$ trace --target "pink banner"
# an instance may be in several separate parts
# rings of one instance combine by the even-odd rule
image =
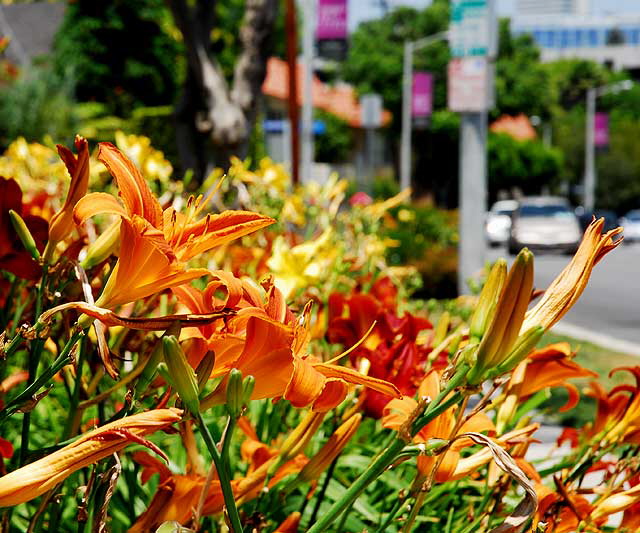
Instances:
[[[331,39],[347,39],[347,0],[318,0],[317,21],[316,37],[320,40]]]
[[[429,72],[417,71],[413,73],[412,96],[412,117],[427,117],[431,115],[432,111],[433,85],[433,75]]]
[[[602,112],[596,112],[594,116],[594,145],[597,147],[601,147],[608,146],[609,142],[609,120],[608,113]]]

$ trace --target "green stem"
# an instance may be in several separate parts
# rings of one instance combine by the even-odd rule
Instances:
[[[41,387],[45,384],[58,372],[65,366],[71,362],[70,352],[78,339],[84,336],[84,332],[76,332],[69,340],[59,355],[49,367],[22,392],[7,404],[0,413],[0,424],[17,411],[23,403],[34,396]]]
[[[243,531],[230,482],[230,477],[228,474],[228,463],[226,463],[221,455],[201,414],[202,413],[198,413],[197,418],[204,440],[216,467],[225,504],[231,525],[231,529],[232,533],[241,533]]]
[[[353,503],[369,484],[384,472],[396,459],[407,443],[400,438],[396,438],[384,452],[380,454],[342,496],[306,533],[318,533],[325,530],[345,509]],[[416,432],[460,400],[463,396],[461,392],[457,392],[439,405],[431,404],[423,416],[418,419],[419,424],[413,424],[418,428]]]
[[[82,416],[82,412],[78,412],[78,406],[79,402],[82,376],[82,370],[86,352],[86,343],[81,338],[79,345],[78,355],[76,369],[76,374],[73,391],[70,398],[70,403],[69,412],[63,434],[63,438],[68,438],[72,436],[72,431],[75,425],[75,420]]]
[[[27,388],[34,383],[41,357],[44,344],[44,340],[39,338],[33,342],[31,351],[27,354],[28,360],[28,371]],[[24,412],[21,435],[21,443],[19,461],[20,466],[24,464],[28,453],[31,418],[31,411]],[[48,276],[48,265],[43,265],[43,272],[37,294],[35,305],[35,320],[37,321],[41,315],[44,304],[44,297]]]

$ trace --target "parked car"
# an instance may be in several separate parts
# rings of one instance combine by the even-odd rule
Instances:
[[[623,227],[624,242],[629,243],[636,241],[640,241],[640,209],[630,211],[619,220],[619,225]]]
[[[494,203],[490,210],[487,214],[485,226],[485,232],[487,241],[490,246],[497,246],[506,244],[508,240],[511,226],[511,216],[513,212],[517,207],[518,203],[516,200],[501,200]]]
[[[560,197],[541,196],[537,197],[527,197],[520,200],[517,208],[512,215],[512,222],[508,245],[509,254],[516,254],[524,247],[541,250],[555,250],[567,253],[574,253],[578,246],[582,236],[582,231],[577,217],[574,213],[566,199]]]

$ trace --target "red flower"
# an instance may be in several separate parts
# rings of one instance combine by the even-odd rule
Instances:
[[[22,201],[22,191],[15,180],[0,177],[0,269],[5,270],[21,278],[36,281],[40,278],[43,269],[31,257],[23,245],[14,229],[8,211],[13,210],[21,216],[25,222],[35,241],[39,251],[42,252],[48,235],[48,223],[40,217],[29,214]]]
[[[433,328],[427,319],[415,316],[407,312],[399,318],[395,311],[395,299],[397,295],[391,282],[383,278],[374,284],[370,294],[356,293],[347,298],[337,293],[332,294],[329,299],[329,324],[327,335],[329,342],[342,344],[346,347],[355,345],[368,331],[376,320],[376,325],[363,343],[349,355],[356,366],[365,358],[370,364],[368,374],[372,377],[385,380],[396,385],[403,395],[413,396],[425,375],[425,365],[432,346],[428,344],[419,344],[416,339],[420,331]],[[391,398],[376,391],[368,390],[364,402],[364,410],[367,415],[377,418],[381,418],[383,408]]]

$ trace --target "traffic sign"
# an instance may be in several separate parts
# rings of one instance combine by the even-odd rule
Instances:
[[[485,56],[495,56],[497,47],[497,34],[493,12],[493,0],[453,0],[451,8],[450,33],[450,45],[452,57]]]

